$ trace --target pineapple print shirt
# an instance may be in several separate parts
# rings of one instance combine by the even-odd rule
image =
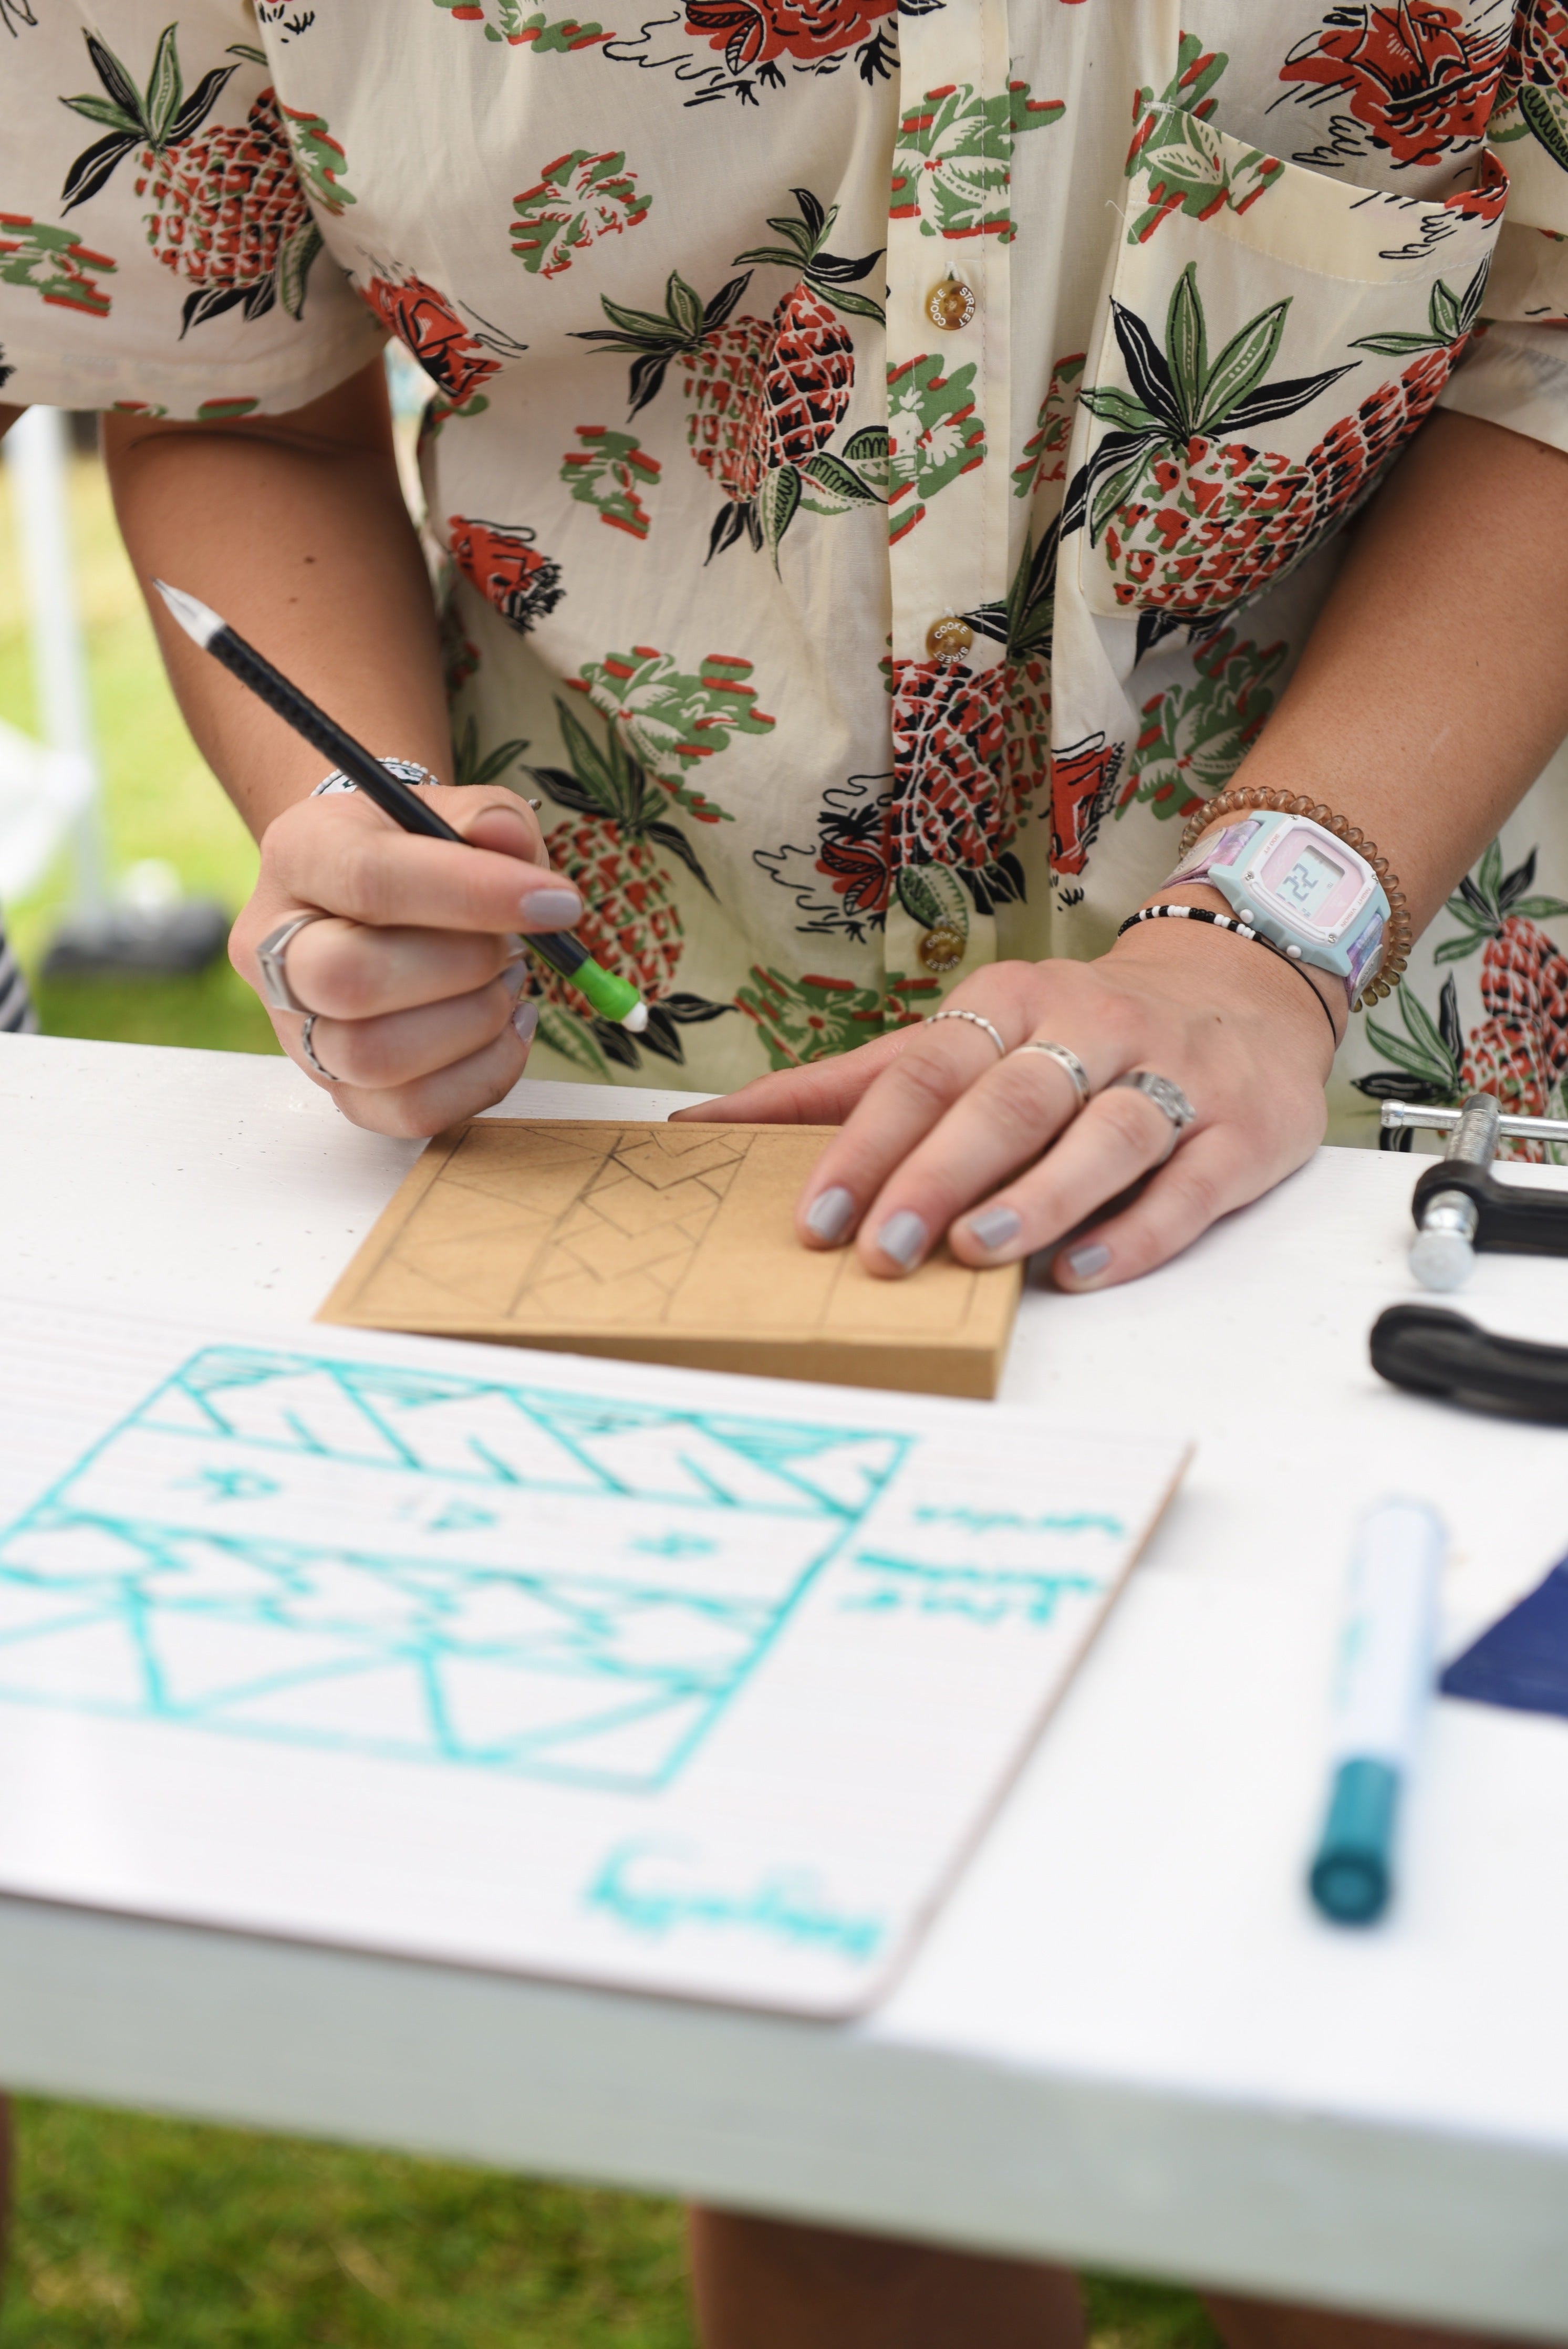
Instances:
[[[725,1088],[916,1019],[991,957],[1095,954],[1172,865],[1179,819],[1221,786],[1268,717],[1334,573],[1336,533],[1438,400],[1568,449],[1568,0],[598,0],[603,18],[504,0],[0,0],[0,364],[5,398],[214,417],[297,406],[396,337],[429,379],[422,463],[429,529],[446,559],[445,637],[461,774],[510,781],[545,798],[554,859],[584,890],[594,951],[636,975],[655,1011],[635,1042],[557,984],[543,1013],[535,1071]],[[1555,772],[1532,793],[1418,949],[1408,988],[1355,1030],[1340,1059],[1340,1135],[1368,1132],[1378,1092],[1439,1100],[1485,1082],[1532,1109],[1560,1108],[1568,1039],[1568,814]]]

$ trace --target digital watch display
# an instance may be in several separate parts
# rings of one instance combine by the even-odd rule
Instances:
[[[1199,840],[1167,885],[1202,881],[1223,895],[1236,915],[1290,957],[1328,970],[1342,980],[1352,1001],[1382,959],[1389,903],[1373,867],[1351,847],[1310,818],[1265,812],[1237,821]]]

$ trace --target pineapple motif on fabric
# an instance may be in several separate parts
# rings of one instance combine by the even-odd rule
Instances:
[[[296,317],[304,305],[307,275],[323,242],[303,190],[275,90],[263,89],[243,126],[214,124],[209,119],[237,65],[211,66],[187,93],[178,53],[177,25],[170,24],[159,37],[145,90],[95,33],[83,34],[103,94],[67,98],[69,109],[104,129],[104,134],[76,158],[61,191],[67,212],[92,200],[127,158],[135,158],[135,192],[147,198],[146,235],[160,262],[192,285],[182,313],[185,329],[241,305],[248,319],[260,316],[277,304]],[[327,191],[329,210],[351,202],[320,153],[327,125],[310,117],[306,127],[317,150],[306,174]],[[264,64],[262,54],[235,47],[238,53]]]

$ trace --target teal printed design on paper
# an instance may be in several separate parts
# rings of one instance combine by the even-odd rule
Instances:
[[[877,1955],[887,1937],[886,1922],[875,1917],[847,1915],[835,1909],[808,1872],[776,1871],[740,1892],[680,1881],[678,1855],[666,1846],[635,1840],[622,1845],[609,1855],[586,1897],[587,1907],[604,1910],[634,1931],[652,1939],[690,1926],[751,1930],[802,1949],[824,1950],[852,1961],[866,1962]]]
[[[382,1757],[475,1767],[643,1794],[665,1788],[724,1713],[819,1572],[851,1542],[911,1446],[889,1431],[605,1400],[564,1387],[515,1384],[252,1348],[213,1347],[197,1353],[0,1537],[0,1700]]]

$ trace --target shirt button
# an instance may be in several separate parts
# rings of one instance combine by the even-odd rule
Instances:
[[[926,643],[928,657],[936,662],[956,664],[966,657],[974,641],[973,630],[963,618],[950,615],[938,619],[929,629]]]
[[[929,322],[942,332],[954,332],[968,326],[976,316],[978,305],[974,291],[968,284],[950,275],[932,288],[926,300],[925,312]]]
[[[917,942],[916,952],[922,968],[932,976],[944,975],[959,967],[963,960],[967,950],[967,938],[955,926],[942,922],[923,933]]]

